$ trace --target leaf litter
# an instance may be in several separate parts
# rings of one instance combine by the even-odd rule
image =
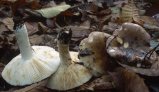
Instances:
[[[77,91],[95,91],[118,92],[156,92],[158,85],[157,86],[151,83],[154,75],[158,77],[159,73],[158,69],[158,48],[156,46],[158,45],[158,36],[159,24],[158,11],[154,9],[156,13],[151,14],[153,9],[156,5],[157,0],[155,0],[152,2],[141,0],[103,0],[74,0],[68,0],[63,1],[59,0],[33,0],[29,1],[25,0],[0,0],[0,73],[5,66],[14,56],[18,55],[19,52],[15,37],[13,30],[13,26],[14,24],[12,20],[13,16],[20,16],[24,20],[27,27],[31,44],[36,45],[43,45],[52,47],[57,50],[56,41],[56,37],[59,31],[64,28],[72,29],[73,33],[70,44],[70,50],[77,51],[79,50],[79,44],[83,39],[88,37],[91,32],[98,31],[110,34],[113,39],[109,42],[110,46],[118,46],[120,53],[118,53],[122,56],[113,56],[109,55],[109,63],[117,66],[110,68],[104,71],[109,72],[98,77],[93,77],[91,80],[79,87],[69,90],[70,92]],[[116,31],[120,30],[124,22],[131,22],[140,25],[151,37],[147,45],[146,43],[140,44],[145,37],[139,37],[142,39],[132,39],[125,37],[132,35],[127,32],[126,36],[120,37],[120,35],[114,35]],[[16,92],[39,92],[41,91],[46,92],[50,92],[55,91],[45,87],[46,80],[27,86],[19,87],[12,86],[5,82],[1,75],[0,78],[0,91],[9,92],[13,91]],[[66,3],[71,7],[63,11],[59,11],[57,15],[46,18],[40,14],[35,11],[45,8],[53,7],[61,5]],[[141,65],[145,60],[150,61],[146,67]],[[147,9],[152,9],[151,12],[143,8],[148,4],[152,5]],[[140,64],[136,63],[136,59],[143,62]],[[151,80],[144,79],[147,75]],[[106,53],[108,48],[102,50]],[[29,8],[29,13],[25,10]],[[143,56],[140,54],[144,52]],[[116,43],[113,42],[113,40],[116,41]],[[112,42],[115,45],[111,45]],[[131,62],[134,64],[129,64]],[[111,66],[110,64],[106,66]],[[141,74],[143,76],[138,76]],[[132,49],[129,48],[132,46]],[[146,81],[146,84],[143,82]],[[146,39],[150,37],[146,37]],[[148,57],[144,56],[147,55]],[[146,13],[143,12],[146,11]]]

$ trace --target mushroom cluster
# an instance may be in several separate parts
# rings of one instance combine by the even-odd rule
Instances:
[[[79,49],[80,47],[79,55],[80,61],[84,63],[85,66],[89,68],[94,76],[98,76],[102,75],[106,73],[106,69],[108,68],[108,56],[105,50],[106,48],[105,46],[107,38],[111,35],[101,32],[93,32],[91,33],[90,33],[89,37],[84,39],[80,42]]]
[[[107,48],[107,53],[112,57],[116,59],[119,64],[138,73],[149,76],[155,76],[159,75],[159,73],[156,66],[158,65],[158,60],[155,52],[151,51],[153,49],[151,48],[150,47],[150,43],[149,45],[150,39],[151,39],[149,34],[140,26],[136,24],[130,23],[124,23],[121,28],[116,30],[110,38],[108,38],[106,46]]]
[[[50,76],[51,76],[47,84],[47,87],[58,90],[66,90],[74,88],[79,86],[90,80],[92,76],[91,72],[84,66],[79,63],[78,54],[77,52],[69,51],[69,43],[71,39],[72,35],[72,31],[70,29],[69,31],[65,29],[59,32],[58,37],[57,43],[58,47],[58,52],[54,49],[50,47],[46,46],[33,46],[31,47],[29,40],[27,31],[26,27],[24,23],[20,24],[21,23],[15,20],[14,23],[15,21],[14,29],[17,40],[18,45],[20,50],[20,54],[11,60],[5,67],[2,73],[2,77],[10,84],[16,86],[22,86],[27,85],[38,82]]]
[[[57,42],[59,54],[61,64],[60,65],[58,69],[55,74],[52,75],[48,82],[47,87],[52,89],[61,90],[68,90],[79,86],[85,83],[91,79],[92,75],[89,70],[82,65],[81,65],[75,62],[78,62],[73,59],[74,57],[74,55],[70,54],[69,49],[69,43],[71,39],[72,33],[72,32],[70,29],[69,31],[65,29],[66,30],[60,31],[60,33],[58,35],[57,40],[58,38]]]
[[[28,85],[33,83],[38,82],[48,77],[55,72],[60,64],[60,61],[59,57],[58,52],[53,49],[53,48],[46,46],[33,46],[31,47],[28,36],[27,30],[25,24],[16,24],[15,22],[15,29],[14,29],[17,40],[18,45],[20,50],[20,54],[14,58],[7,64],[2,72],[2,77],[10,84],[15,86],[19,86]]]

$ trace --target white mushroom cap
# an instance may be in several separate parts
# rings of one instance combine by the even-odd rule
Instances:
[[[47,87],[52,89],[61,90],[68,90],[79,86],[85,83],[91,79],[92,75],[89,70],[82,65],[81,65],[77,63],[74,62],[78,62],[77,55],[76,53],[70,54],[69,49],[69,45],[68,41],[71,37],[70,33],[66,32],[67,33],[60,32],[58,36],[59,37],[58,40],[57,45],[58,43],[58,49],[61,62],[61,63],[56,73],[52,75],[48,82]]]
[[[90,33],[89,37],[82,40],[79,46],[80,50],[79,55],[80,61],[84,63],[85,66],[89,68],[92,72],[94,76],[99,76],[105,73],[108,66],[108,56],[106,50],[105,52],[106,46],[105,47],[106,43],[107,38],[111,35],[101,32],[94,32]],[[89,54],[87,55],[83,55],[83,56],[81,55],[84,50],[84,52],[85,54]],[[89,51],[86,51],[87,50]]]
[[[10,84],[15,86],[19,86],[28,85],[33,83],[38,82],[48,77],[55,72],[60,64],[60,60],[59,57],[58,52],[56,52],[53,48],[45,46],[32,46],[33,50],[31,49],[27,34],[26,26],[24,25],[21,26],[23,27],[17,28],[19,29],[15,31],[16,35],[21,54],[12,59],[5,67],[3,71],[2,72],[2,77]]]
[[[14,85],[25,85],[35,83],[44,79],[48,77],[57,70],[58,67],[60,63],[59,57],[57,52],[52,48],[45,46],[33,46],[34,52],[35,50],[33,58],[25,61],[21,58],[21,55],[19,55],[12,59],[5,67],[2,73],[2,76],[9,84]]]

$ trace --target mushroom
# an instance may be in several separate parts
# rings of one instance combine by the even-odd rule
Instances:
[[[15,37],[16,35],[18,45],[20,50],[20,54],[18,55],[14,58],[7,64],[2,72],[2,77],[10,84],[15,86],[19,86],[28,85],[33,83],[38,82],[48,77],[55,72],[60,64],[60,60],[59,57],[58,52],[53,49],[53,48],[46,46],[35,46],[31,47],[28,37],[27,29],[26,28],[25,24],[18,24],[17,26],[15,22]]]
[[[76,57],[73,57],[73,54],[70,54],[69,49],[69,43],[71,39],[72,33],[72,31],[71,30],[67,31],[69,30],[64,30],[60,31],[60,32],[57,37],[57,42],[59,54],[61,63],[56,73],[52,75],[48,82],[47,87],[52,89],[61,90],[68,90],[79,86],[90,80],[90,79],[92,76],[92,75],[89,70],[82,65],[78,64],[80,63],[75,63],[78,61],[75,61],[72,59]]]
[[[142,27],[137,24],[129,23],[124,23],[121,28],[116,30],[110,38],[108,38],[106,45],[107,49],[107,53],[112,57],[116,59],[118,63],[122,66],[132,70],[138,73],[149,76],[155,76],[159,75],[159,71],[157,71],[157,68],[156,69],[158,62],[157,57],[155,52],[151,51],[150,44],[149,45],[150,40],[150,36]],[[156,71],[154,71],[155,69]]]
[[[106,50],[105,52],[106,46],[105,46],[107,38],[111,35],[101,32],[93,32],[91,33],[90,33],[89,37],[82,40],[79,46],[80,49],[79,54],[80,61],[84,63],[85,66],[89,68],[94,76],[99,76],[106,73],[106,69],[108,68],[108,56]]]

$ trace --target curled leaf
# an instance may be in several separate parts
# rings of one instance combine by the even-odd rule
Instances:
[[[125,69],[121,68],[117,68],[115,73],[109,73],[111,74],[113,79],[114,79],[114,83],[116,87],[118,90],[118,92],[149,92],[149,90],[145,83],[143,82],[145,81],[132,71]]]
[[[140,19],[139,10],[136,6],[134,2],[134,0],[129,0],[128,3],[122,5],[124,6],[121,8],[120,17],[122,23],[127,22],[134,22],[138,24],[143,24],[141,20]]]
[[[41,9],[39,10],[35,10],[43,16],[43,17],[48,18],[52,18],[56,16],[62,12],[70,8],[70,5],[61,5],[57,6],[48,8]]]

